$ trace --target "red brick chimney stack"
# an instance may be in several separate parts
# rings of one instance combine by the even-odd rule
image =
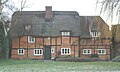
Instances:
[[[53,6],[46,6],[45,17],[45,19],[50,20],[51,20],[53,16],[52,7]]]

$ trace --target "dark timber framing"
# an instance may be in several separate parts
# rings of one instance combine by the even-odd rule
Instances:
[[[71,50],[73,50],[74,53],[72,54],[74,54],[73,57],[76,57],[76,52],[76,48],[78,48],[78,55],[77,56],[80,57],[80,55],[84,55],[80,52],[83,52],[81,50],[86,48],[87,46],[89,49],[93,49],[94,51],[94,55],[96,53],[95,50],[96,49],[105,49],[110,50],[110,45],[103,44],[103,43],[104,38],[99,39],[102,41],[100,41],[102,44],[99,45],[95,44],[95,40],[96,40],[94,37],[93,41],[94,39],[94,43],[90,45],[87,45],[87,43],[83,44],[83,45],[79,43],[81,43],[81,39],[87,40],[85,39],[92,39],[90,38],[80,38],[80,36],[64,36],[68,38],[69,38],[69,42]],[[40,49],[43,49],[43,59],[45,55],[44,52],[45,54],[45,48],[46,46],[50,46],[52,48],[54,45],[55,53],[55,57],[59,56],[58,52],[58,48],[61,47],[63,41],[62,41],[62,37],[65,37],[63,36],[57,36],[51,37],[50,35],[49,45],[46,45],[45,40],[45,39],[49,37],[47,36],[45,37],[41,36],[43,37],[39,36],[41,37],[35,37],[35,41],[34,46],[35,48],[28,48],[28,43],[29,45],[28,40],[28,36],[26,36],[27,44],[26,48],[22,48],[24,49],[28,50],[27,51],[26,55],[27,53],[27,59],[29,59],[29,54],[28,56],[29,52],[28,54],[29,50],[33,49],[33,51],[36,47],[37,43],[37,39],[39,38],[42,39],[42,47],[44,47]],[[19,48],[12,48],[14,51],[14,49],[18,49],[22,47],[20,46],[21,44],[21,37],[18,37]],[[71,42],[73,37],[74,40],[74,37],[77,38],[78,42],[76,45],[76,43],[74,44],[75,43],[71,44],[73,42]],[[61,42],[60,41],[61,44],[58,44],[58,39],[59,38],[61,39],[59,39]],[[110,53],[106,53],[106,55],[110,55]],[[100,48],[100,46],[104,47],[105,48]]]

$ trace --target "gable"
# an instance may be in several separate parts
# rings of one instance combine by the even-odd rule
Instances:
[[[101,37],[110,37],[110,34],[109,27],[100,16],[80,16],[81,30],[82,37],[86,37],[90,36],[90,32],[92,31],[96,31],[101,32]]]

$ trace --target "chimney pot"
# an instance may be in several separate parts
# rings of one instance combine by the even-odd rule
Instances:
[[[52,7],[53,6],[46,6],[45,17],[45,19],[50,20],[51,20],[53,16]]]

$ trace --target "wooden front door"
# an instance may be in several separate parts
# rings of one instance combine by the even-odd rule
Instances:
[[[44,59],[46,60],[50,60],[51,58],[51,46],[45,46],[44,55]]]

